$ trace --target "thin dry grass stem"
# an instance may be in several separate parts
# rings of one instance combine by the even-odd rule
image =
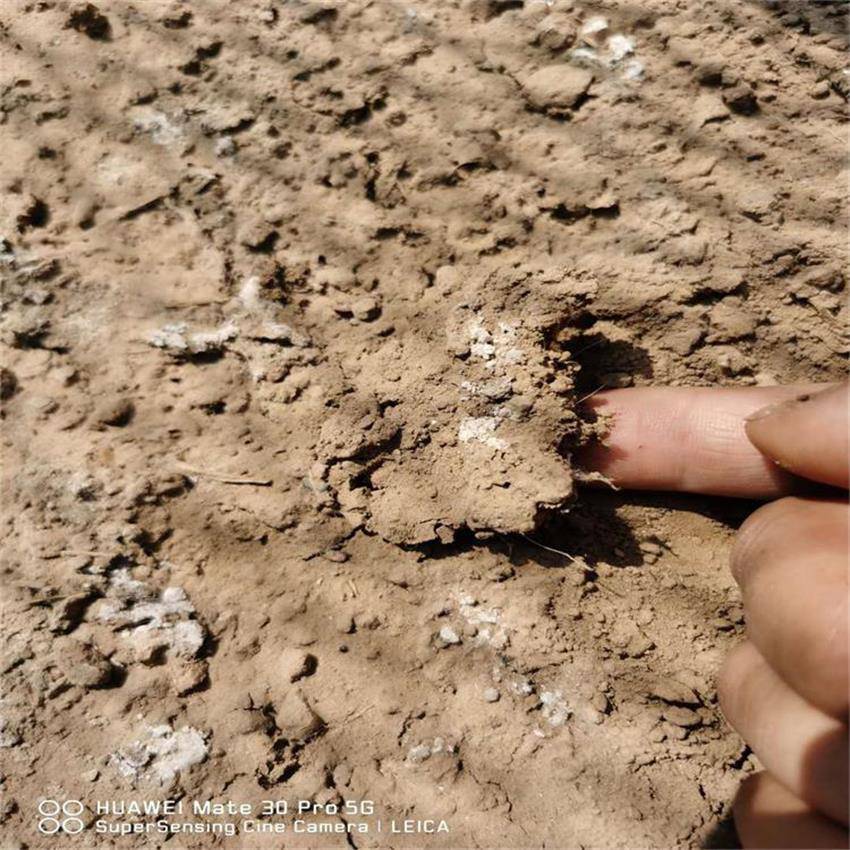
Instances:
[[[582,559],[577,558],[563,551],[545,545],[520,532],[519,535],[529,542],[538,547],[549,552],[563,556],[567,558],[573,563],[578,564],[583,564]],[[593,581],[598,587],[604,591],[612,594],[621,598],[625,598],[624,595],[615,590],[605,582],[602,582],[598,577]]]
[[[577,351],[571,354],[575,357],[583,353],[588,350],[601,344],[606,341],[604,337],[601,337],[584,346]]]
[[[577,559],[568,553],[545,545],[536,541],[525,534],[520,532],[519,535],[529,542],[538,547],[549,552],[560,555],[569,559],[571,562],[576,563]]]
[[[606,388],[605,383],[596,389],[582,397],[577,400],[575,404],[580,404],[587,400]]]
[[[220,483],[238,485],[261,486],[265,487],[273,484],[273,479],[261,479],[236,476],[198,468],[182,463],[176,465],[177,471],[184,475],[205,477]]]

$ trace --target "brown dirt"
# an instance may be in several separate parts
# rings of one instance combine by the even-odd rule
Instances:
[[[593,430],[575,415],[575,401],[605,384],[759,384],[838,377],[844,367],[845,22],[840,3],[651,2],[311,2],[7,1],[0,12],[0,134],[2,149],[4,625],[2,847],[60,847],[36,830],[40,800],[81,799],[88,828],[61,847],[166,847],[162,834],[116,838],[94,832],[96,799],[375,801],[376,815],[317,816],[311,824],[369,823],[368,834],[177,835],[167,847],[689,847],[733,841],[724,820],[737,784],[755,761],[718,714],[713,676],[744,623],[726,563],[730,534],[749,506],[716,501],[576,490],[569,454]],[[375,831],[377,819],[446,819],[450,833],[403,835]]]

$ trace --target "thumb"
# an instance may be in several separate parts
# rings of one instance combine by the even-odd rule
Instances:
[[[848,382],[816,393],[803,393],[790,400],[766,407],[749,416],[744,426],[748,438],[759,450],[785,469],[799,476],[846,489],[848,484]]]

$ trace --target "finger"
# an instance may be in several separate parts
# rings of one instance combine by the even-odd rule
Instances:
[[[848,485],[848,444],[850,437],[848,433],[848,400],[848,384],[844,383],[818,392],[802,392],[794,398],[759,411],[747,420],[746,433],[755,446],[785,469],[803,477],[846,489]]]
[[[811,392],[816,385],[797,385],[786,387],[739,388],[689,388],[655,387],[621,389],[599,394],[587,401],[592,410],[609,419],[610,428],[606,438],[577,454],[577,462],[581,467],[600,472],[620,487],[632,489],[658,489],[755,498],[772,498],[792,491],[799,482],[762,454],[748,439],[744,427],[746,417],[767,405],[792,398],[806,391]]]
[[[790,686],[815,706],[838,718],[846,717],[848,708],[848,597],[847,541],[850,530],[850,510],[844,502],[787,497],[760,508],[742,526],[732,552],[732,571],[742,590],[749,637],[765,659]]]
[[[721,707],[726,718],[753,750],[769,772],[795,795],[832,819],[846,824],[848,816],[848,731],[845,725],[810,705],[787,685],[769,666],[751,643],[746,642],[731,652],[722,669],[718,684]]]
[[[848,847],[848,833],[835,823],[821,816],[765,772],[750,777],[743,783],[736,797],[733,809],[736,828],[742,844],[745,848],[771,848],[778,850],[804,848],[832,850]]]

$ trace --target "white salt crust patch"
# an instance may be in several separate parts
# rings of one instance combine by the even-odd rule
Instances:
[[[562,726],[570,716],[572,712],[565,702],[561,691],[558,690],[554,691],[545,691],[540,694],[540,699],[542,706],[541,710],[544,717],[551,726],[555,727]]]
[[[117,570],[111,575],[107,596],[98,611],[98,619],[102,622],[121,628],[123,635],[140,649],[162,646],[178,656],[194,658],[200,650],[205,640],[205,631],[201,623],[194,619],[195,609],[184,590],[178,587],[167,587],[158,595],[155,590],[131,577],[127,568]]]
[[[137,115],[134,121],[134,125],[138,131],[147,133],[155,144],[166,147],[180,143],[185,139],[184,129],[171,117],[161,112],[153,110],[146,110]]]
[[[172,785],[181,772],[203,761],[207,757],[208,747],[204,733],[192,727],[187,726],[175,731],[170,725],[147,726],[140,738],[111,755],[109,761],[119,775],[127,779],[133,784],[145,783],[166,787]]]
[[[467,417],[460,422],[458,430],[458,437],[463,443],[476,442],[484,444],[492,448],[502,450],[508,448],[508,442],[494,435],[500,421],[495,417]]]
[[[583,45],[572,49],[568,54],[570,60],[573,64],[604,69],[610,71],[618,71],[622,79],[629,81],[638,81],[642,79],[645,71],[643,62],[635,56],[636,42],[633,37],[622,33],[610,33],[608,20],[600,15],[588,19],[581,28],[580,35]]]

